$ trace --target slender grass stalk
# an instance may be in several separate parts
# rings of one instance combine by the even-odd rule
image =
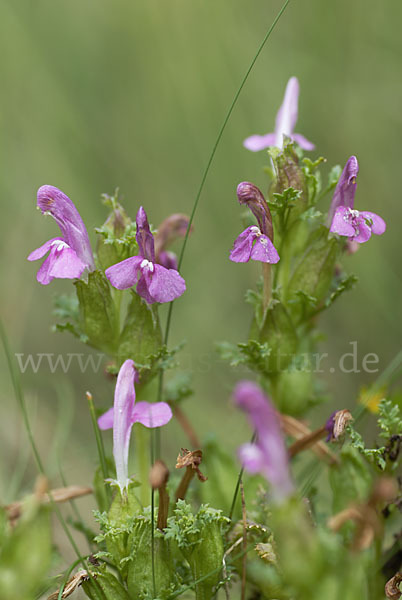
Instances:
[[[288,5],[291,0],[286,0],[282,6],[276,17],[266,33],[242,80],[229,107],[211,151],[206,167],[201,178],[201,181],[196,195],[195,200],[186,232],[181,249],[178,262],[178,271],[181,268],[189,236],[190,231],[199,202],[209,171],[222,137],[233,111],[239,97],[248,79],[250,74],[264,47]],[[169,335],[172,313],[174,302],[171,302],[169,306],[165,333],[164,342],[167,345]]]
[[[242,467],[238,475],[231,506],[229,514],[229,519],[232,520],[232,518],[238,494],[242,480],[242,479],[244,472],[244,468]],[[251,439],[250,443],[253,444],[255,441],[257,436],[257,432],[254,432]]]
[[[7,503],[11,503],[15,498],[21,486],[26,470],[27,470],[30,458],[29,455],[30,454],[28,445],[24,445],[23,447],[19,446],[17,460],[13,470],[12,476],[7,485],[7,490],[6,490],[8,501]]]
[[[88,402],[92,423],[96,440],[98,453],[99,458],[105,485],[106,494],[110,506],[111,500],[111,494],[110,487],[107,481],[106,481],[109,477],[109,475],[106,458],[102,437],[100,433],[99,427],[97,422],[95,408],[92,395],[87,391],[86,395]]]
[[[24,423],[38,470],[45,478],[46,476],[42,460],[35,442],[29,419],[21,384],[16,372],[7,336],[4,328],[2,320],[0,320],[0,334],[7,360],[10,373],[15,394],[20,407]],[[81,564],[86,568],[85,562],[65,521],[59,508],[55,502],[50,491],[48,493],[51,506],[55,513],[69,541]]]

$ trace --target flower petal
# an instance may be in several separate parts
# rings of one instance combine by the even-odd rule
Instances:
[[[167,269],[158,264],[154,264],[154,271],[151,276],[151,282],[148,289],[150,294],[154,299],[156,301],[162,303],[171,301],[181,296],[185,292],[186,288],[185,281],[176,270],[171,269]]]
[[[370,239],[372,231],[370,226],[366,224],[365,220],[360,216],[355,221],[355,231],[353,236],[349,238],[350,241],[354,241],[358,243],[362,243],[366,242]]]
[[[62,241],[62,238],[52,238],[43,244],[43,245],[31,252],[27,258],[27,260],[31,261],[35,261],[41,259],[51,249],[53,242],[58,241]]]
[[[256,469],[260,456],[261,460],[260,465],[262,473],[271,484],[274,497],[278,501],[284,499],[292,493],[293,487],[289,470],[288,455],[281,429],[280,422],[273,404],[258,385],[253,382],[245,380],[238,383],[234,392],[234,402],[245,411],[257,435],[257,440],[255,444],[261,453],[253,452],[246,444],[246,461],[248,451],[249,461],[252,469]]]
[[[382,235],[386,230],[386,224],[384,220],[378,215],[369,211],[360,211],[360,215],[365,219],[370,219],[371,223],[370,227],[372,232],[377,235]]]
[[[63,240],[75,251],[77,255],[90,271],[95,269],[94,261],[87,231],[82,219],[75,206],[68,196],[56,187],[48,185],[41,186],[37,193],[37,205],[43,213],[49,214],[54,218],[62,233]]]
[[[147,271],[142,273],[138,281],[136,289],[137,294],[143,298],[148,304],[153,304],[156,300],[150,295],[149,290],[149,286],[151,281],[149,272]]]
[[[336,186],[331,204],[328,215],[328,223],[331,223],[338,207],[342,206],[353,209],[354,205],[354,200],[356,189],[356,179],[359,172],[359,167],[357,159],[355,156],[351,156],[346,163]]]
[[[291,135],[291,139],[295,141],[302,149],[309,150],[313,150],[315,149],[315,145],[302,135],[300,134],[295,133]]]
[[[44,261],[38,271],[37,276],[36,275],[37,281],[43,285],[48,285],[54,278],[55,277],[50,275],[50,271],[53,263],[51,256],[49,255]]]
[[[121,489],[127,487],[129,481],[128,476],[128,458],[130,438],[132,426],[132,415],[134,410],[135,398],[135,390],[134,385],[135,373],[134,362],[128,358],[123,364],[120,369],[117,380],[114,397],[113,418],[113,452],[116,468],[117,480]]]
[[[251,259],[267,263],[276,264],[280,259],[279,254],[271,241],[268,237],[264,235],[260,235],[256,240],[251,252]]]
[[[253,242],[259,230],[255,227],[248,227],[235,240],[233,248],[230,253],[229,257],[231,261],[239,263],[240,262],[247,262],[250,260]]]
[[[355,233],[355,229],[350,221],[350,209],[344,206],[340,206],[336,209],[330,228],[330,232],[339,234],[340,236],[354,237]]]
[[[51,251],[49,257],[52,263],[48,274],[53,278],[67,278],[69,279],[80,278],[87,265],[83,263],[74,250],[71,248],[64,246],[60,249],[56,246],[54,246]]]
[[[264,469],[264,456],[262,451],[256,444],[246,443],[239,447],[238,452],[238,456],[240,461],[244,467],[247,471],[253,474],[262,472]]]
[[[113,421],[114,409],[112,406],[109,410],[98,418],[98,425],[101,430],[107,430],[113,428]]]
[[[137,230],[136,235],[136,239],[139,249],[139,254],[145,258],[153,263],[155,260],[154,239],[149,226],[147,215],[144,208],[141,206],[137,213],[136,220]]]
[[[260,151],[269,147],[275,145],[275,140],[276,138],[275,133],[268,133],[264,135],[259,135],[257,134],[250,136],[244,140],[243,145],[245,148],[251,151],[256,152]]]
[[[79,278],[82,274],[86,267],[86,265],[79,259],[74,250],[70,248],[61,240],[57,240],[55,243],[53,242],[48,256],[42,264],[37,274],[37,281],[43,285],[47,285],[55,278],[65,278],[72,279]],[[61,247],[56,246],[59,242]]]
[[[297,77],[291,77],[287,84],[283,101],[276,118],[275,133],[276,137],[275,144],[278,148],[283,148],[283,136],[285,135],[291,138],[298,116],[298,107],[299,85]]]
[[[106,269],[105,274],[106,276],[114,287],[121,290],[127,289],[133,286],[137,283],[138,271],[141,263],[144,259],[140,256],[135,256],[124,260]]]
[[[132,416],[132,423],[138,422],[149,428],[160,427],[168,423],[172,417],[172,411],[169,405],[165,402],[151,403],[144,401],[135,404]]]
[[[177,270],[178,266],[178,260],[176,254],[170,251],[166,251],[164,250],[159,253],[157,262],[161,265],[168,269],[172,269]]]

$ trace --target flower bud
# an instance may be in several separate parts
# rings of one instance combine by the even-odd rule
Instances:
[[[273,240],[273,232],[272,219],[270,211],[263,195],[257,186],[249,182],[241,182],[237,188],[237,195],[240,204],[244,204],[251,210],[258,222],[261,233],[268,236],[272,243]]]

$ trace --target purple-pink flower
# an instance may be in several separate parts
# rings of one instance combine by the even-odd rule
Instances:
[[[172,412],[168,404],[164,402],[152,403],[144,402],[135,402],[136,397],[134,383],[137,378],[137,373],[132,360],[128,359],[122,365],[119,372],[116,385],[114,399],[114,406],[97,420],[101,430],[113,429],[113,452],[116,468],[116,480],[121,490],[127,488],[130,481],[128,474],[128,461],[129,447],[132,425],[137,422],[149,428],[160,427],[168,423],[172,416]]]
[[[255,152],[262,150],[271,146],[275,146],[282,149],[285,135],[294,141],[302,148],[306,150],[313,150],[315,147],[313,143],[308,140],[301,134],[293,133],[297,120],[298,110],[299,83],[297,77],[292,77],[288,81],[283,102],[276,116],[275,132],[262,135],[253,135],[244,140],[243,145],[248,149]]]
[[[287,498],[293,491],[293,485],[289,470],[288,454],[283,437],[279,420],[275,409],[271,402],[258,385],[250,381],[242,381],[237,384],[234,393],[234,401],[247,415],[256,435],[256,442],[242,445],[239,449],[239,457],[245,469],[252,473],[261,473],[268,481],[272,487],[273,498],[279,502]]]
[[[371,237],[372,233],[379,235],[383,234],[386,229],[386,224],[384,220],[376,214],[369,211],[359,211],[354,209],[354,200],[356,188],[356,178],[359,171],[359,166],[356,156],[351,156],[346,163],[334,192],[329,214],[330,232],[335,233],[339,235],[348,237],[350,242],[364,243]]]
[[[32,252],[28,257],[28,261],[34,261],[42,258],[48,253],[37,274],[37,281],[46,286],[55,278],[67,278],[72,279],[80,277],[86,268],[92,272],[95,268],[94,261],[87,231],[79,214],[72,201],[60,190],[52,186],[46,185],[39,188],[37,195],[37,205],[44,215],[49,214],[54,218],[62,233],[62,238],[53,238]]]
[[[238,185],[237,193],[240,204],[246,204],[253,213],[257,220],[259,226],[251,226],[247,228],[239,235],[235,241],[229,257],[234,262],[248,262],[250,259],[273,264],[277,263],[280,259],[277,251],[272,242],[273,237],[272,218],[267,204],[262,193],[258,187],[248,182],[243,182]]]
[[[130,288],[137,284],[136,292],[150,304],[157,302],[162,303],[171,301],[182,295],[186,288],[185,281],[175,269],[168,268],[156,263],[155,256],[154,239],[150,229],[146,213],[142,206],[137,212],[137,229],[136,238],[139,249],[139,255],[129,258],[106,269],[105,274],[113,286],[121,290]]]

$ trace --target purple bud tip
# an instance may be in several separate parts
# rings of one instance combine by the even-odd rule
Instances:
[[[352,155],[348,160],[345,166],[345,175],[349,184],[352,183],[356,183],[356,178],[359,172],[359,165],[356,156]]]
[[[138,211],[137,214],[136,219],[137,227],[140,228],[148,228],[149,226],[147,216],[145,209],[141,206]]]
[[[241,182],[237,188],[237,195],[240,204],[247,204],[248,208],[252,211],[258,222],[261,233],[265,234],[273,243],[273,235],[272,218],[268,206],[262,193],[258,187],[249,182]]]
[[[253,200],[257,201],[261,201],[265,202],[264,196],[257,186],[249,182],[241,182],[237,187],[237,195],[240,203],[245,203]]]
[[[48,185],[43,185],[38,189],[37,196],[37,205],[43,213],[49,211],[54,204],[57,199],[64,201],[66,200],[69,201],[68,197],[60,190],[54,186]]]

